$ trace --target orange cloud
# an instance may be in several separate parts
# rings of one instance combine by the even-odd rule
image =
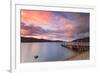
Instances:
[[[25,35],[24,36],[29,34],[30,32],[30,31],[25,29],[21,29],[20,33],[21,31],[21,35]]]
[[[44,11],[38,11],[34,10],[36,11],[32,10],[21,10],[21,22],[24,22],[29,24],[40,25],[38,24],[43,25],[51,24],[50,23],[49,18],[50,12]]]

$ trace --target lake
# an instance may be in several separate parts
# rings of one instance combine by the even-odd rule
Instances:
[[[67,48],[62,47],[61,44],[64,44],[61,42],[37,42],[33,43],[21,43],[21,47],[20,51],[21,59],[20,57],[21,61],[20,59],[21,63],[39,62],[43,62],[54,61],[64,61],[66,59],[71,57],[75,55],[75,53],[71,50]]]

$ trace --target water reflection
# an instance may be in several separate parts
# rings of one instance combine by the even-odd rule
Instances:
[[[22,64],[24,62],[40,62],[55,61],[63,61],[63,60],[73,56],[75,53],[72,51],[68,49],[61,46],[62,42],[46,42],[44,43],[21,43],[21,60]]]

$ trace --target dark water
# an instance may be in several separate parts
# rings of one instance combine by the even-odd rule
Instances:
[[[72,51],[68,49],[61,46],[61,44],[64,44],[61,42],[44,42],[42,43],[21,43],[21,60],[22,64],[24,62],[40,62],[55,61],[65,61],[63,60],[73,56],[74,55],[76,54]]]

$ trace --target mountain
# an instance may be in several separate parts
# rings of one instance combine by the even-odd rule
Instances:
[[[90,38],[89,37],[86,37],[78,39],[71,41],[74,42],[89,42],[90,40]]]
[[[57,40],[53,40],[41,39],[33,38],[21,37],[21,42],[62,42],[64,41]]]

